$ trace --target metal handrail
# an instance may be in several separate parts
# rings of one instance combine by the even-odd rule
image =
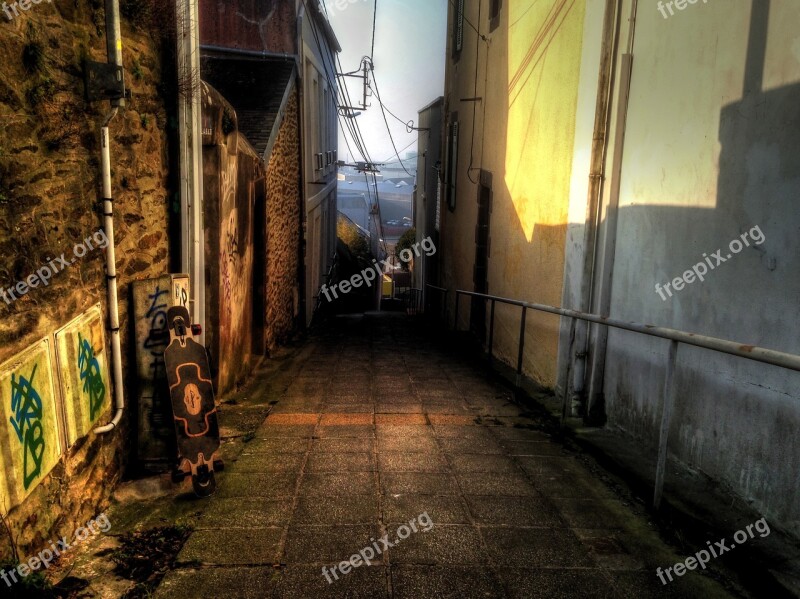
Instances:
[[[623,321],[603,316],[541,304],[456,289],[454,330],[458,330],[459,298],[463,295],[491,301],[491,316],[487,351],[490,364],[492,359],[495,307],[496,303],[518,306],[522,308],[519,338],[516,387],[521,387],[526,315],[528,309],[549,313],[570,319],[573,328],[577,319],[668,340],[670,344],[662,403],[662,413],[659,437],[659,447],[653,503],[654,507],[659,507],[663,493],[669,427],[675,392],[674,377],[679,343],[690,345],[788,369],[800,371],[800,356],[760,347],[654,325]],[[562,421],[566,414],[566,395],[565,391]]]
[[[430,284],[426,284],[426,288],[440,293],[443,295],[443,298],[440,305],[440,316],[444,322],[445,320],[446,322],[445,313],[446,315],[447,297],[449,292],[446,288],[435,286]],[[427,311],[427,304],[426,306],[426,313]]]

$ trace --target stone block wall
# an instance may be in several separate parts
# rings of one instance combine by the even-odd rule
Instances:
[[[272,349],[286,340],[295,330],[299,313],[300,274],[302,266],[301,249],[300,243],[302,231],[300,172],[300,146],[298,104],[298,93],[296,87],[289,99],[282,124],[270,158],[267,173],[267,247],[266,312],[267,348]]]
[[[87,103],[83,96],[82,60],[106,61],[103,3],[96,0],[55,0],[36,4],[10,22],[0,13],[0,176],[0,287],[8,290],[63,254],[69,262],[48,283],[0,301],[0,363],[11,359],[98,303],[107,319],[105,256],[101,248],[75,258],[72,248],[103,227],[99,166],[99,126],[110,105],[106,102]],[[131,280],[161,275],[168,271],[168,231],[169,214],[167,132],[171,122],[160,90],[161,70],[158,37],[143,21],[124,21],[122,25],[124,67],[133,98],[111,123],[111,152],[123,354],[130,345],[128,297]],[[71,533],[102,509],[122,469],[128,434],[127,417],[121,429],[100,438],[92,433],[81,438],[60,457],[54,469],[44,476],[20,505],[0,505],[21,558],[62,535]],[[0,559],[9,557],[11,545],[4,527],[0,527]],[[126,354],[124,369],[130,371]]]

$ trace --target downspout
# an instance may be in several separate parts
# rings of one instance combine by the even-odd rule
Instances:
[[[615,60],[619,31],[619,22],[620,0],[607,0],[603,28],[597,99],[596,104],[587,205],[583,243],[585,252],[578,311],[590,312],[594,285],[597,236],[600,218],[608,141],[607,137],[611,116],[611,100],[614,86]],[[586,364],[589,347],[589,324],[580,320],[576,325],[576,331],[572,344],[575,353],[572,370],[573,380],[570,415],[579,417],[583,403],[586,373]],[[565,388],[565,395],[569,394],[569,389]]]
[[[626,52],[621,55],[621,65],[619,94],[617,109],[613,156],[611,162],[611,185],[606,216],[606,230],[602,254],[600,258],[601,271],[597,283],[598,301],[597,312],[602,315],[609,315],[611,306],[611,295],[618,228],[619,206],[624,148],[632,71],[633,52],[638,0],[632,0]],[[605,423],[605,406],[603,390],[605,367],[609,332],[608,327],[597,327],[594,343],[594,350],[591,357],[586,414],[588,423],[601,426]]]
[[[202,104],[200,98],[200,48],[197,0],[176,0],[177,54],[179,91],[178,104],[181,219],[181,270],[190,275],[190,302],[193,322],[202,325],[198,341],[201,345],[205,345],[205,318],[206,314],[205,291],[205,249],[202,178]]]
[[[298,282],[299,286],[299,301],[298,301],[301,330],[305,331],[309,325],[308,315],[307,311],[309,299],[307,287],[308,277],[308,251],[307,208],[308,204],[306,178],[306,140],[305,135],[306,119],[305,108],[306,62],[303,27],[306,16],[305,3],[301,3],[298,8],[298,15],[296,21],[296,37],[298,64],[297,112],[298,116],[298,144],[300,160],[299,168],[300,182],[299,195],[301,224],[300,229],[299,250],[299,267],[301,275]]]
[[[123,416],[125,405],[124,396],[118,300],[118,287],[115,260],[115,247],[110,152],[109,124],[116,115],[120,107],[125,107],[125,98],[112,100],[112,111],[105,117],[101,130],[101,165],[104,223],[105,233],[108,239],[108,245],[106,251],[106,265],[109,329],[111,336],[112,371],[115,396],[115,413],[110,423],[93,430],[97,434],[103,434],[113,431],[119,424]],[[122,68],[122,44],[120,28],[119,0],[105,0],[107,50],[108,62]]]

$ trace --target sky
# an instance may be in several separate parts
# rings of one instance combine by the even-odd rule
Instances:
[[[377,20],[374,58],[375,76],[384,105],[404,121],[413,119],[417,125],[419,110],[443,94],[446,44],[447,0],[377,0]],[[331,24],[342,47],[340,58],[344,70],[349,72],[359,68],[362,57],[370,54],[371,49],[374,0],[323,0]],[[396,159],[377,98],[373,97],[367,100],[372,105],[357,118],[368,151],[375,162],[386,162]],[[390,128],[401,157],[415,150],[418,132],[407,133],[406,127],[387,113]],[[354,103],[362,96],[361,80],[348,78],[347,84]],[[348,160],[349,152],[340,129],[339,138],[339,157]],[[354,152],[359,152],[349,140]]]

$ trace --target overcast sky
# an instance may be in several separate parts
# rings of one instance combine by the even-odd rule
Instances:
[[[383,102],[394,113],[405,121],[418,118],[418,110],[443,94],[444,77],[447,0],[377,0],[377,22],[374,61],[376,78]],[[374,0],[323,0],[331,23],[342,47],[340,58],[345,71],[352,71],[358,68],[362,57],[370,54]],[[358,119],[367,148],[374,161],[381,162],[395,158],[377,98],[370,98],[371,106]],[[407,133],[406,127],[387,113],[392,134],[402,157],[409,151],[416,151],[417,132]],[[348,87],[353,101],[363,93],[358,79],[348,79]],[[340,129],[339,156],[344,159],[349,154]],[[345,7],[339,11],[337,4]]]

